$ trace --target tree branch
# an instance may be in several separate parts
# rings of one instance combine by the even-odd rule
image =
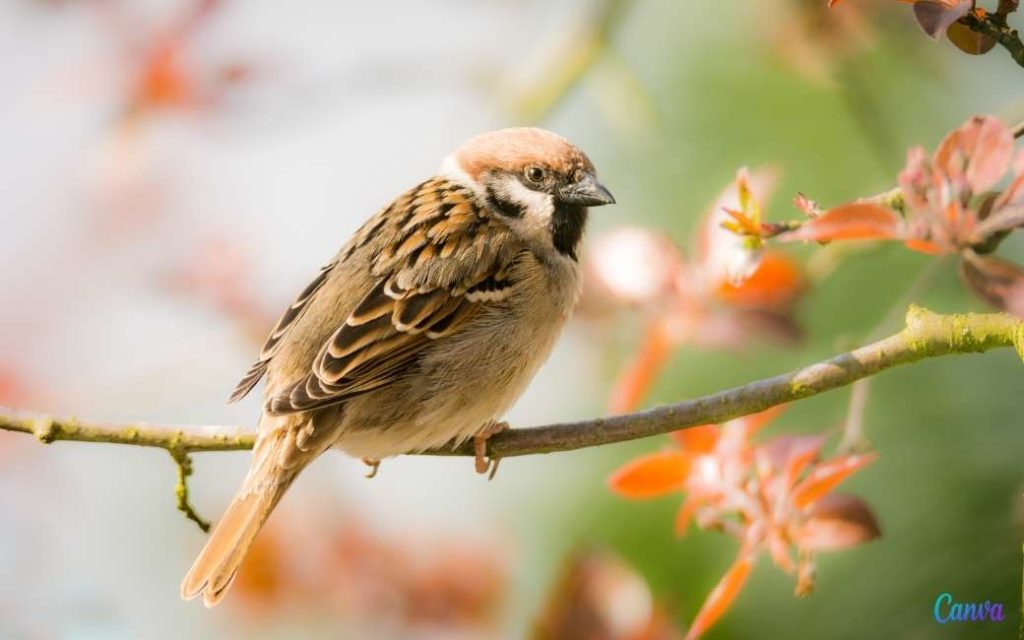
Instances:
[[[171,455],[177,466],[177,482],[175,488],[175,493],[177,500],[177,509],[183,513],[190,520],[194,522],[204,533],[209,532],[210,523],[197,514],[189,500],[188,478],[193,472],[191,456],[187,453],[171,450]]]
[[[1024,359],[1024,322],[1005,314],[939,315],[913,305],[908,312],[906,328],[893,336],[801,369],[706,396],[627,415],[506,431],[493,436],[487,444],[490,455],[497,458],[566,451],[648,437],[700,424],[716,423],[838,388],[896,366],[944,355],[976,353],[1013,345]],[[35,435],[43,444],[60,440],[109,443],[162,448],[170,452],[186,476],[188,468],[179,462],[191,452],[247,450],[253,446],[254,434],[234,427],[194,427],[150,425],[145,423],[107,423],[58,418],[0,408],[0,429]],[[460,446],[427,451],[425,455],[474,455],[471,442]],[[179,488],[179,506],[187,504],[187,492],[183,498]],[[179,484],[184,485],[184,476],[179,475]]]
[[[513,112],[522,120],[529,123],[543,121],[574,89],[605,53],[614,31],[622,25],[622,17],[629,9],[633,0],[604,0],[589,4],[580,24],[549,63],[545,65],[543,75],[517,94],[508,97]]]
[[[968,12],[960,21],[970,29],[979,34],[987,36],[993,39],[1009,52],[1014,61],[1024,68],[1024,45],[1017,31],[1008,25],[1006,16],[996,12],[983,12],[979,11]]]
[[[116,423],[81,420],[75,417],[57,418],[41,414],[0,407],[0,429],[34,435],[41,443],[48,444],[57,441],[91,442],[130,445],[165,449],[173,456],[195,452],[230,451],[252,449],[255,434],[239,427],[155,425],[143,422]]]

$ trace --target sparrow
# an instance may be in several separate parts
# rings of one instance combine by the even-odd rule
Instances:
[[[581,150],[557,134],[538,128],[511,128],[474,136],[444,159],[439,173],[407,191],[366,222],[289,306],[270,334],[258,358],[235,389],[230,401],[242,399],[265,376],[264,404],[248,474],[180,586],[183,599],[201,595],[208,608],[220,601],[230,586],[250,545],[287,489],[306,466],[332,446],[374,466],[386,458],[475,440],[478,471],[486,471],[485,439],[506,425],[497,421],[521,394],[551,351],[581,292],[579,253],[589,208],[616,202],[611,193],[598,182],[593,164]]]

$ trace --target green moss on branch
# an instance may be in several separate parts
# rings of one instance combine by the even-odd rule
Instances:
[[[652,436],[695,425],[719,422],[839,388],[900,365],[949,354],[977,353],[1004,347],[1015,347],[1024,359],[1024,322],[1005,314],[969,314],[939,315],[914,305],[908,310],[906,328],[893,336],[795,371],[701,397],[627,415],[506,431],[493,436],[487,449],[495,458],[574,450]],[[42,442],[71,441],[120,444],[164,448],[177,460],[190,453],[249,449],[253,446],[254,434],[237,428],[164,426],[135,423],[115,424],[58,418],[0,408],[0,429],[33,434]],[[427,451],[426,455],[474,455],[471,445]]]

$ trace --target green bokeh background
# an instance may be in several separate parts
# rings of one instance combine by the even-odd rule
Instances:
[[[999,49],[983,57],[966,57],[947,42],[931,42],[917,29],[903,4],[875,15],[875,44],[839,63],[832,84],[817,83],[800,74],[775,54],[762,16],[768,2],[682,3],[654,2],[631,6],[612,38],[612,47],[649,93],[656,117],[649,143],[623,142],[603,155],[602,173],[616,177],[615,192],[631,220],[662,229],[685,243],[707,205],[741,165],[778,167],[784,172],[767,214],[779,220],[797,215],[788,200],[800,190],[826,206],[890,188],[909,147],[920,143],[932,150],[943,134],[977,112],[1019,117],[1024,73]],[[868,499],[883,525],[883,538],[869,545],[820,557],[816,592],[803,600],[792,597],[794,582],[763,558],[734,608],[710,634],[709,638],[1004,638],[1016,635],[1024,542],[1021,394],[1024,389],[1024,369],[1017,355],[1010,350],[986,355],[942,358],[884,373],[873,380],[865,418],[868,437],[882,457],[842,487]],[[900,299],[930,259],[894,245],[849,257],[807,297],[799,312],[809,337],[799,349],[759,346],[736,354],[680,349],[648,400],[652,404],[710,392],[809,363],[863,341]],[[652,584],[658,598],[687,622],[737,552],[735,542],[718,534],[691,531],[681,542],[671,532],[677,498],[630,503],[593,489],[614,466],[663,444],[649,440],[587,453],[577,510],[550,528],[564,533],[555,545],[602,541],[628,558]],[[850,392],[841,390],[797,404],[766,433],[833,429],[845,416]],[[983,309],[960,284],[953,261],[946,262],[915,302],[942,313]],[[1003,602],[1006,622],[938,625],[931,616],[934,600],[947,591],[959,602]],[[589,122],[601,96],[582,91],[552,115],[554,124]],[[1020,260],[1022,242],[1012,239],[1001,251]],[[622,221],[598,216],[595,225],[612,227]],[[626,357],[611,356],[610,371]],[[811,12],[825,3],[802,3]]]
[[[910,146],[934,148],[943,135],[977,112],[1024,120],[1024,73],[1001,48],[975,58],[920,33],[907,4],[891,0],[845,0],[835,12],[861,11],[870,37],[844,57],[828,46],[842,40],[821,34],[827,0],[519,0],[358,3],[225,2],[186,52],[200,74],[213,75],[234,56],[253,65],[253,79],[225,93],[225,103],[149,114],[127,135],[118,124],[142,61],[119,39],[142,41],[192,3],[180,0],[119,3],[140,15],[127,34],[113,34],[94,9],[120,4],[26,1],[0,5],[0,27],[13,54],[0,61],[11,94],[0,109],[0,221],[7,269],[0,278],[0,362],[40,388],[24,408],[105,420],[141,419],[159,423],[253,425],[261,403],[256,396],[227,408],[223,399],[260,347],[210,301],[167,289],[166,281],[213,238],[231,237],[255,307],[275,315],[372,210],[424,177],[460,139],[489,128],[534,123],[560,132],[587,150],[619,204],[594,211],[589,238],[627,224],[663,231],[688,250],[701,217],[741,166],[778,168],[781,177],[765,213],[774,220],[798,217],[790,198],[800,191],[827,207],[891,188]],[[1024,536],[1024,366],[1011,349],[981,355],[940,357],[878,375],[871,384],[864,426],[881,458],[841,487],[871,503],[884,530],[878,542],[818,558],[817,590],[806,599],[793,598],[794,580],[762,558],[738,601],[707,638],[1008,638],[1017,634]],[[0,638],[347,637],[354,625],[378,625],[377,638],[408,637],[378,621],[335,610],[330,594],[309,594],[309,609],[252,612],[241,599],[212,611],[179,600],[177,584],[204,539],[173,507],[173,465],[162,450],[64,444],[43,448],[21,434],[1,434],[0,460]],[[681,541],[671,532],[679,498],[626,502],[606,490],[606,476],[626,461],[667,444],[663,437],[580,451],[507,460],[493,484],[476,477],[468,460],[404,457],[386,463],[379,478],[366,483],[362,464],[339,455],[314,464],[283,503],[276,522],[318,512],[404,542],[482,533],[486,552],[507,563],[508,596],[486,637],[523,638],[538,614],[568,551],[591,544],[613,549],[637,569],[683,629],[734,557],[737,543],[724,535],[693,530]],[[933,259],[894,244],[852,253],[813,287],[797,312],[807,337],[797,348],[760,343],[732,352],[680,348],[646,400],[651,405],[709,393],[795,368],[860,344],[895,308],[895,332],[906,291]],[[520,427],[603,414],[613,379],[637,346],[639,323],[635,317],[601,330],[576,322],[509,418]],[[551,80],[585,43],[587,20],[614,7],[606,45],[577,82],[543,115],[525,116],[502,83],[522,65],[526,79]],[[190,495],[203,517],[218,518],[249,464],[247,454],[196,455]],[[763,434],[834,431],[847,413],[849,388],[796,403]],[[954,261],[945,261],[915,302],[941,313],[984,310],[959,282]],[[961,602],[1002,602],[1005,622],[938,625],[931,616],[936,597],[945,591]],[[832,69],[827,78],[808,77],[779,52],[793,19],[805,19],[805,36],[821,46],[803,51]],[[101,227],[121,183],[144,194],[120,238]],[[318,522],[306,523],[311,564],[320,563]],[[1006,240],[999,253],[1024,264],[1024,240]],[[414,637],[453,637],[443,627]],[[809,258],[816,249],[793,246],[793,253]]]

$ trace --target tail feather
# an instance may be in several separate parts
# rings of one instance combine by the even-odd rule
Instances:
[[[339,405],[310,415],[304,413],[283,416],[263,415],[254,448],[252,465],[241,487],[182,582],[180,595],[187,600],[202,595],[205,606],[212,607],[221,600],[231,585],[247,552],[272,511],[303,468],[334,443],[341,424],[340,415],[341,409]],[[301,448],[297,440],[297,433],[304,433]]]
[[[180,595],[187,600],[202,594],[205,606],[212,607],[218,603],[231,585],[245,555],[270,514],[294,479],[297,472],[281,470],[271,481],[263,480],[255,488],[247,481],[236,495],[182,582]]]

